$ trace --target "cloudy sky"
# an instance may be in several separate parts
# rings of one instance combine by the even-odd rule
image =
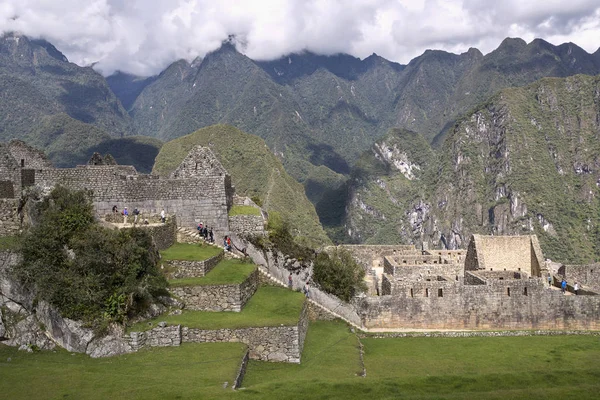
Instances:
[[[505,37],[520,37],[528,41],[540,37],[554,44],[572,41],[592,53],[600,47],[600,0],[259,0],[1,0],[0,5],[0,31],[13,31],[49,40],[73,62],[83,66],[96,62],[96,69],[107,75],[118,69],[141,75],[155,75],[173,61],[183,58],[190,60],[217,48],[228,35],[235,34],[241,44],[239,50],[254,59],[269,59],[304,50],[325,54],[344,52],[363,58],[373,53],[401,63],[407,63],[427,49],[441,49],[457,53],[476,47],[485,54],[496,48]]]

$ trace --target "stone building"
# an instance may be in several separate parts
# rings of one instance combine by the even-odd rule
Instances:
[[[491,236],[473,235],[467,251],[420,251],[414,248],[385,249],[379,296],[371,295],[358,300],[357,307],[364,328],[452,329],[600,329],[600,299],[598,287],[600,269],[596,265],[586,266],[563,266],[557,271],[551,271],[547,268],[536,236]],[[556,287],[563,277],[570,279],[570,292],[575,279],[583,286],[578,295],[564,294]],[[363,262],[368,246],[344,246]],[[549,286],[547,278],[551,272],[555,286]],[[380,257],[381,246],[373,246],[376,250],[373,254]]]
[[[178,226],[194,227],[200,222],[213,228],[217,235],[229,231],[228,212],[233,203],[234,189],[229,175],[210,149],[196,146],[169,177],[165,177],[149,174],[139,174],[133,166],[116,165],[111,161],[105,163],[99,155],[95,155],[88,165],[80,165],[74,168],[54,168],[42,152],[36,150],[20,141],[14,140],[7,144],[0,144],[0,201],[3,210],[0,214],[0,235],[12,234],[19,229],[18,210],[22,189],[34,185],[45,190],[60,184],[75,190],[85,189],[91,191],[93,204],[96,214],[100,217],[110,213],[115,204],[120,211],[126,206],[130,210],[137,208],[144,214],[159,214],[163,208],[168,216],[176,215]]]

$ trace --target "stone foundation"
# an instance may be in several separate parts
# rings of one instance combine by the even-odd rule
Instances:
[[[207,311],[227,311],[240,312],[246,303],[256,291],[258,286],[258,270],[254,270],[245,281],[237,285],[207,285],[169,288],[170,293],[185,303],[185,309]]]

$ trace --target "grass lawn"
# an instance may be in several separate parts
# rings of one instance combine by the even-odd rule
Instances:
[[[164,260],[175,260],[198,261],[202,261],[217,255],[224,250],[217,247],[201,244],[195,244],[177,243],[160,253]]]
[[[130,355],[98,360],[64,351],[27,354],[0,345],[0,394],[7,399],[40,399],[71,398],[75,399],[136,398],[313,399],[563,399],[567,398],[590,399],[600,398],[600,338],[591,336],[456,338],[414,338],[362,339],[366,377],[356,375],[361,371],[358,340],[345,324],[338,321],[329,322],[317,321],[310,324],[300,365],[250,361],[241,390],[236,392],[221,387],[224,381],[232,382],[244,348],[240,343],[185,344],[181,347],[157,348]]]
[[[241,260],[233,259],[229,260],[223,260],[204,277],[186,278],[170,280],[168,284],[172,287],[188,286],[209,285],[238,284],[242,283],[256,268],[256,265],[250,263],[246,263]]]
[[[11,250],[17,247],[18,243],[18,238],[15,236],[0,236],[0,250]]]
[[[212,329],[268,326],[291,325],[297,324],[305,299],[301,293],[289,291],[288,289],[271,286],[261,286],[244,307],[241,312],[221,312],[185,311],[180,315],[163,315],[149,321],[141,322],[130,327],[127,331],[143,331],[151,328],[161,321],[165,321],[171,325],[180,324],[191,328]]]
[[[260,209],[252,206],[241,205],[233,205],[230,209],[228,214],[230,215],[228,216],[245,215],[250,215],[261,216]]]
[[[23,399],[171,399],[179,398],[194,399],[219,398],[232,392],[231,385],[237,373],[246,346],[240,343],[208,343],[204,344],[184,344],[180,347],[155,348],[117,357],[94,359],[82,354],[72,354],[64,350],[28,353],[0,344],[0,398],[16,400]],[[229,384],[225,390],[223,385],[226,380]]]

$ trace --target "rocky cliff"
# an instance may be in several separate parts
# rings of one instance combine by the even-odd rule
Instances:
[[[418,158],[408,139],[389,145],[396,135],[391,134],[377,144],[363,160],[374,159],[379,166],[353,178],[347,208],[346,229],[356,242],[393,242],[398,239],[408,243],[426,242],[435,247],[461,248],[472,233],[503,234],[538,233],[545,255],[558,260],[573,262],[586,262],[598,257],[598,188],[600,181],[600,78],[580,75],[563,79],[547,78],[522,88],[505,89],[458,121],[428,164]]]

